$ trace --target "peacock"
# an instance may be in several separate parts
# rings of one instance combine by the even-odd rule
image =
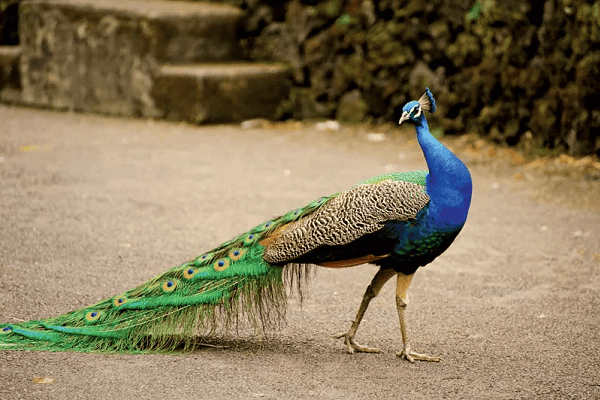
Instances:
[[[359,183],[347,190],[317,199],[305,206],[263,223],[193,259],[170,269],[136,288],[86,307],[47,319],[0,324],[0,349],[132,353],[184,351],[195,347],[197,335],[216,335],[243,320],[268,329],[285,318],[286,300],[291,288],[301,288],[312,267],[343,268],[369,263],[379,267],[364,295],[355,318],[348,331],[335,337],[343,340],[348,352],[380,352],[377,348],[362,346],[355,341],[355,335],[370,302],[393,276],[397,277],[395,297],[403,346],[397,355],[407,360],[440,361],[439,357],[416,353],[410,346],[405,317],[410,282],[418,268],[430,263],[449,247],[465,224],[471,200],[472,182],[468,168],[430,133],[424,112],[435,112],[437,102],[427,87],[422,97],[404,105],[399,123],[408,122],[414,125],[429,171],[384,174]]]

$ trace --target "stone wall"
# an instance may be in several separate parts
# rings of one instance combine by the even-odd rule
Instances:
[[[563,148],[572,154],[600,153],[600,1],[568,0],[343,0],[314,1],[226,0],[247,12],[241,41],[247,56],[256,60],[284,60],[294,68],[294,86],[287,114],[296,118],[315,117],[339,118],[350,121],[371,120],[378,122],[396,120],[404,103],[419,96],[425,85],[429,85],[441,104],[433,122],[441,124],[446,133],[476,132],[512,146],[525,135],[547,148]]]

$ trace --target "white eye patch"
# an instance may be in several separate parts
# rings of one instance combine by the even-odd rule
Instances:
[[[415,113],[414,117],[419,117],[422,113],[422,109],[420,105],[416,105],[411,109],[410,114],[413,114],[415,111],[416,109],[416,115]]]

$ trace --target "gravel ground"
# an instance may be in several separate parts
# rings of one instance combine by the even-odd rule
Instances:
[[[286,328],[257,337],[242,331],[241,338],[223,339],[184,355],[120,355],[0,351],[0,399],[155,399],[159,398],[296,399],[433,399],[600,398],[599,308],[600,304],[600,183],[576,175],[563,176],[530,172],[501,158],[488,159],[460,153],[471,169],[475,185],[472,209],[467,225],[450,249],[434,263],[418,271],[410,289],[411,302],[406,313],[414,349],[442,356],[442,363],[409,363],[394,356],[400,345],[392,283],[374,300],[358,332],[357,341],[382,348],[383,354],[346,354],[342,342],[331,337],[347,329],[375,269],[370,265],[339,270],[319,269],[302,306],[292,299]],[[43,318],[78,308],[122,292],[174,266],[267,219],[383,172],[424,169],[424,160],[410,128],[381,140],[360,128],[344,128],[336,132],[316,131],[312,125],[290,123],[245,130],[235,126],[196,126],[16,108],[0,106],[0,322]]]

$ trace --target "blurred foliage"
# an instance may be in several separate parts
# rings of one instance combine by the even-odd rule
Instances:
[[[600,153],[600,111],[596,110],[600,94],[600,0],[544,0],[540,1],[504,0],[330,0],[323,1],[293,0],[276,2],[265,0],[229,0],[225,2],[247,11],[242,37],[242,44],[248,58],[258,60],[281,60],[290,63],[294,70],[294,88],[287,115],[297,117],[338,117],[353,114],[340,108],[357,106],[349,103],[347,93],[362,107],[366,107],[365,118],[376,121],[395,120],[404,102],[420,96],[424,86],[430,86],[439,101],[439,110],[432,118],[441,124],[446,134],[473,132],[510,145],[518,143],[525,134],[534,136],[536,142],[549,149],[566,149],[572,154]]]

